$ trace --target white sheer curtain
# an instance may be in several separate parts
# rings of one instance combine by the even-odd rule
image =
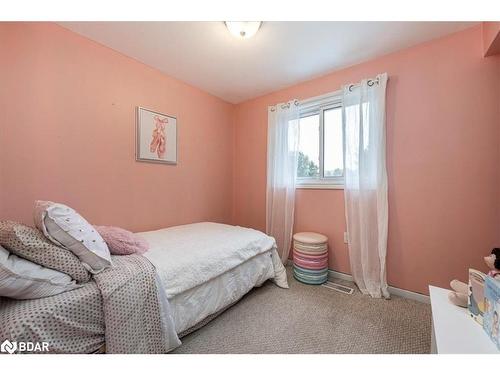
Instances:
[[[389,298],[386,277],[386,262],[388,217],[386,154],[385,107],[385,99],[387,79],[387,73],[377,75],[378,84],[364,79],[359,86],[348,85],[343,88],[343,118],[345,129],[345,203],[351,271],[355,281],[361,291],[377,298]]]
[[[283,103],[268,108],[268,133],[267,156],[267,179],[266,228],[267,234],[275,238],[283,264],[287,261],[291,244],[294,215],[295,193],[295,183],[297,171],[299,126],[298,128],[299,114],[296,100],[287,103]]]

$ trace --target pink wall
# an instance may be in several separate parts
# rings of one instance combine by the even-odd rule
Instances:
[[[452,278],[466,279],[468,266],[484,270],[482,258],[495,245],[500,246],[499,184],[500,136],[500,55],[483,59],[481,26],[476,27],[361,64],[237,105],[235,114],[234,223],[261,229],[265,228],[266,142],[267,106],[295,98],[302,99],[337,90],[344,84],[385,72],[389,74],[387,98],[387,161],[389,185],[389,208],[388,281],[390,285],[427,294],[428,283],[446,287]],[[349,273],[348,251],[342,240],[345,228],[343,190],[297,190],[295,231],[312,230],[322,232],[330,238],[330,269]]]
[[[491,56],[500,53],[500,22],[483,22],[482,25],[483,47],[483,56]]]
[[[0,23],[0,43],[2,54],[0,62],[0,217],[32,223],[32,205],[35,198],[64,202],[79,210],[93,223],[115,225],[134,230],[144,230],[184,223],[206,220],[229,222],[231,217],[232,172],[233,106],[223,101],[54,24],[40,23]],[[135,109],[138,105],[178,117],[179,164],[174,166],[135,162]]]
[[[341,85],[383,72],[388,72],[387,127],[390,219],[388,260],[388,280],[391,285],[426,293],[428,283],[445,286],[452,277],[465,278],[468,266],[484,269],[481,258],[494,245],[499,245],[500,211],[499,181],[500,137],[500,56],[482,58],[482,35],[480,26],[383,57],[234,106],[56,25],[43,23],[0,23],[0,44],[3,52],[0,64],[0,217],[31,223],[32,202],[37,198],[65,202],[79,210],[94,223],[118,225],[133,230],[143,230],[203,220],[229,222],[261,229],[265,229],[265,189],[267,106],[296,97],[301,99],[337,90]],[[296,231],[315,230],[329,235],[331,252],[330,268],[349,273],[348,253],[342,239],[345,226],[342,190],[297,190]],[[134,162],[135,109],[138,105],[177,116],[179,129],[179,165],[171,166]]]

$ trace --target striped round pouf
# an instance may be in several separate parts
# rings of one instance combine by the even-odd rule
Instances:
[[[327,244],[328,238],[321,234],[310,232],[303,232],[293,235],[293,276],[299,281],[308,284],[321,284],[326,282],[328,277],[328,248]]]

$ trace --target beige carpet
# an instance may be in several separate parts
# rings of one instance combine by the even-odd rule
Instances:
[[[319,286],[310,286],[299,283],[289,276],[290,289],[284,290],[269,282],[253,290],[239,302],[207,325],[182,339],[183,344],[173,353],[372,353],[430,353],[431,310],[429,305],[394,296],[389,300],[373,299],[363,295],[356,290],[353,295],[347,295]],[[336,280],[345,285],[349,283]]]

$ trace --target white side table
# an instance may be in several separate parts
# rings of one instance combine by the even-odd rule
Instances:
[[[429,286],[432,311],[432,335],[431,352],[441,354],[485,354],[489,353],[496,354],[500,353],[494,344],[483,330],[484,329],[468,315],[467,309],[461,308],[452,304],[448,301],[448,294],[449,290],[433,286]]]

